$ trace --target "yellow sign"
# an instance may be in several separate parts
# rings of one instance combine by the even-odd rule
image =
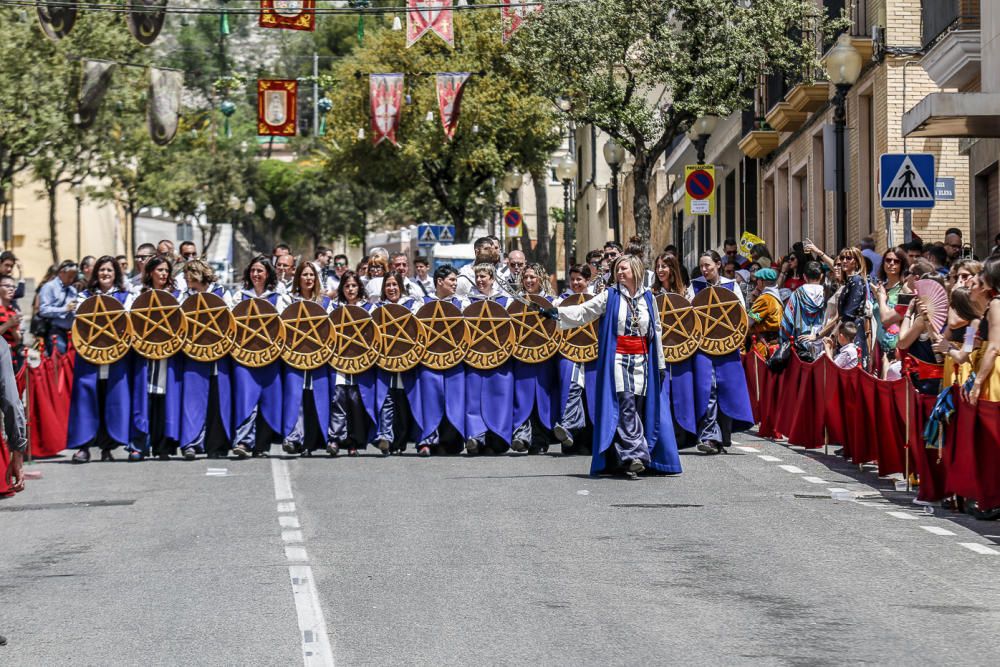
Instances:
[[[716,206],[716,192],[715,169],[713,164],[685,165],[685,180],[686,212],[688,216],[703,215],[714,215]]]
[[[743,257],[750,258],[751,254],[750,252],[753,246],[759,244],[765,244],[765,241],[759,237],[749,232],[744,232],[739,241],[739,252]]]
[[[522,235],[521,226],[523,223],[523,217],[520,207],[506,207],[503,213],[503,221],[506,231],[506,238],[516,238]]]

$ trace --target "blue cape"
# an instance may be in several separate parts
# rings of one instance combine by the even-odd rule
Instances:
[[[250,368],[237,363],[233,364],[232,380],[233,386],[233,424],[238,426],[247,420],[258,405],[262,416],[275,433],[282,433],[282,379],[280,371],[280,362],[276,361],[263,367],[257,368]]]
[[[547,429],[551,429],[560,415],[559,402],[559,367],[556,358],[537,363],[528,363],[516,360],[512,360],[514,395],[512,423],[516,428],[529,419],[533,408],[537,406],[537,410],[540,421]]]
[[[697,433],[697,418],[695,414],[694,360],[689,358],[680,362],[674,363],[667,363],[668,381],[663,383],[662,391],[668,392],[670,399],[674,420],[686,431],[693,434]]]
[[[413,419],[413,430],[407,437],[416,439],[423,428],[422,423],[420,386],[417,380],[417,368],[401,373],[402,379],[402,389],[406,396]],[[392,372],[377,368],[375,372],[374,403],[376,414],[380,413],[391,386]],[[375,424],[379,423],[376,417]],[[362,399],[365,400],[364,393]]]
[[[293,368],[282,362],[282,386],[284,394],[283,407],[283,424],[282,435],[286,437],[293,431],[303,402],[305,378],[305,371]],[[329,429],[331,399],[329,367],[325,364],[319,368],[311,371],[313,398],[319,424],[319,432],[324,434],[324,440]]]
[[[598,341],[599,349],[597,381],[596,414],[593,419],[595,427],[592,454],[591,475],[597,475],[607,467],[606,452],[612,444],[619,418],[619,407],[614,378],[614,368],[617,345],[617,321],[619,313],[620,295],[616,287],[608,287],[608,300],[605,314],[601,317],[598,327]],[[661,391],[659,373],[656,362],[657,352],[661,345],[658,328],[651,323],[648,338],[649,353],[646,357],[648,382],[643,424],[651,459],[650,467],[658,472],[669,473],[681,473],[681,466],[674,436],[669,397],[667,393]],[[658,312],[650,291],[646,290],[643,296],[652,319],[658,321]]]
[[[182,409],[179,442],[183,448],[198,438],[206,426],[209,403],[210,382],[213,362],[202,362],[185,357],[182,378]],[[231,382],[232,364],[230,358],[226,357],[218,361],[218,407],[226,436],[231,439],[233,435],[231,423],[232,407],[232,391]]]
[[[596,412],[597,360],[583,364],[584,376],[584,393],[587,413],[592,422]],[[569,392],[572,385],[573,369],[577,364],[559,355],[558,359],[559,375],[559,411],[560,415],[567,405],[569,398]]]
[[[465,375],[465,392],[467,404],[467,411],[465,417],[465,432],[468,437],[477,437],[490,430],[510,445],[513,436],[512,409],[514,398],[514,388],[511,362],[507,361],[495,369],[483,370],[467,367]]]
[[[122,359],[109,366],[107,386],[103,416],[98,413],[98,384],[99,366],[86,361],[78,353],[74,363],[74,374],[68,425],[67,448],[78,448],[88,444],[96,437],[103,417],[106,430],[114,441],[123,445],[130,441],[130,412],[131,400],[129,380],[133,354],[129,353]]]
[[[465,421],[466,415],[466,391],[465,370],[462,363],[443,371],[433,370],[421,365],[415,369],[416,383],[420,400],[417,404],[410,402],[415,418],[421,426],[420,440],[426,439],[438,428],[445,416],[461,435],[464,439],[466,435]]]
[[[176,354],[167,360],[167,373],[166,382],[164,435],[171,440],[179,440],[181,414],[183,361],[182,355]],[[150,432],[148,407],[149,403],[149,395],[147,391],[148,371],[148,363],[145,358],[136,356],[133,363],[132,388],[132,433],[145,435]]]

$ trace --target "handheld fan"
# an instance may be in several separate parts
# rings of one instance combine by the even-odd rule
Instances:
[[[940,283],[929,279],[923,279],[916,282],[915,293],[923,304],[930,324],[934,333],[940,333],[944,328],[948,316],[949,300],[946,290]]]

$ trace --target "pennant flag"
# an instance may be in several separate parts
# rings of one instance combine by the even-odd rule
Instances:
[[[315,0],[260,0],[260,11],[259,26],[265,28],[272,28],[311,31],[315,31]]]
[[[75,124],[82,129],[86,129],[92,126],[96,118],[103,100],[110,86],[116,64],[112,62],[93,60],[83,60],[83,77],[81,85],[76,114],[74,118]]]
[[[502,0],[501,18],[502,18],[503,35],[502,40],[505,45],[508,42],[516,31],[521,27],[527,15],[541,10],[542,6],[538,4],[527,6],[528,0]]]
[[[398,146],[396,134],[400,121],[403,95],[404,74],[399,73],[391,74],[370,74],[370,108],[372,137],[373,145],[377,145],[386,139],[395,146]]]
[[[451,0],[407,0],[407,6],[410,11],[406,12],[407,18],[406,44],[408,48],[418,41],[424,34],[430,31],[438,35],[450,46],[454,47],[454,27],[452,17]]]
[[[52,40],[57,41],[68,35],[75,23],[77,16],[77,2],[73,0],[37,0],[36,5],[37,14],[43,33]]]
[[[159,35],[165,21],[167,4],[167,0],[129,0],[126,16],[126,22],[128,30],[137,41],[146,46],[151,45]]]
[[[181,95],[183,88],[183,71],[150,67],[149,72],[149,92],[147,104],[147,123],[149,132],[152,139],[157,145],[167,145],[173,140],[178,128],[181,104]]]
[[[267,136],[292,136],[296,135],[297,111],[297,80],[258,80],[258,135]]]
[[[471,74],[463,71],[463,73],[437,73],[436,78],[436,87],[440,117],[444,131],[449,140],[453,137],[456,129],[460,111],[460,104],[465,83]]]

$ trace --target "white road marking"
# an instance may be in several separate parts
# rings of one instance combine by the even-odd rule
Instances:
[[[734,448],[744,452],[751,453],[758,453],[760,450],[757,448],[745,446],[736,446]]]
[[[206,471],[206,476],[228,476],[228,468],[208,468]]]
[[[326,624],[310,565],[304,566],[290,566],[289,571],[300,630],[304,664],[306,667],[317,666],[334,666],[334,660],[332,650],[326,630]]]
[[[801,479],[810,483],[819,484],[823,484],[828,483],[821,478],[813,476],[805,476]]]
[[[277,511],[280,513],[292,513],[296,511],[296,507],[294,502],[278,502],[277,505]]]
[[[780,462],[782,459],[774,456],[768,455],[757,455],[762,460],[768,462]]]
[[[300,524],[298,518],[295,516],[278,516],[279,524],[282,528],[299,528]]]
[[[286,559],[293,562],[308,562],[308,556],[305,548],[300,546],[286,546],[285,551]]]
[[[303,535],[301,530],[284,530],[281,534],[282,540],[287,543],[299,543],[303,542]]]
[[[272,458],[271,463],[272,473],[274,486],[275,500],[279,501],[292,500],[293,497],[291,489],[290,479],[287,461],[282,459]]]
[[[942,536],[953,536],[957,534],[942,527],[935,526],[919,526],[924,530],[932,534]]]
[[[918,518],[916,515],[905,512],[899,511],[888,511],[887,514],[896,518],[908,520],[917,520]]]
[[[1000,555],[1000,552],[986,545],[978,543],[960,543],[958,544],[976,553],[987,555]]]
[[[805,474],[805,471],[795,466],[789,465],[780,465],[779,467],[784,470],[790,473],[797,474]]]

